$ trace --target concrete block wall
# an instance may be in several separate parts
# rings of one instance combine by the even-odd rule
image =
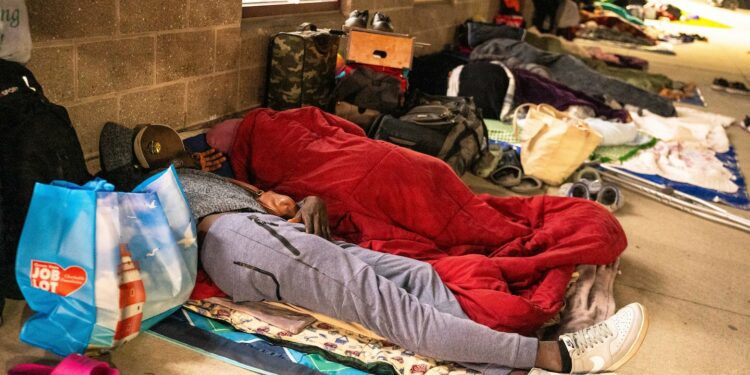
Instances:
[[[33,44],[32,57],[28,65],[42,84],[48,97],[67,108],[80,139],[92,171],[97,171],[98,135],[105,121],[115,121],[132,127],[141,123],[165,123],[179,130],[249,108],[253,103],[241,103],[239,92],[240,71],[239,67],[241,16],[241,2],[237,0],[27,0]]]
[[[368,9],[371,16],[378,10],[391,17],[396,32],[415,36],[417,41],[430,44],[426,47],[416,48],[415,54],[420,55],[439,51],[453,42],[455,27],[469,18],[481,19],[490,21],[499,8],[499,0],[341,0],[341,12],[324,12],[312,14],[297,14],[275,17],[253,18],[246,19],[242,21],[240,71],[240,95],[243,102],[254,102],[259,104],[264,91],[264,77],[267,60],[267,41],[275,32],[294,30],[302,22],[310,22],[322,28],[340,28],[349,13],[355,9],[361,10]],[[342,40],[342,46],[347,42]]]
[[[455,26],[470,17],[490,19],[498,8],[499,0],[342,0],[340,11],[241,19],[241,0],[27,0],[34,48],[29,66],[44,87],[49,99],[67,107],[93,172],[97,171],[98,135],[105,121],[116,121],[131,127],[141,123],[165,123],[177,129],[198,127],[261,105],[264,89],[268,38],[276,32],[294,30],[301,22],[311,22],[321,27],[338,28],[352,9],[369,9],[371,13],[381,11],[391,16],[397,32],[415,35],[417,41],[432,44],[415,52],[421,54],[437,51],[453,41]]]

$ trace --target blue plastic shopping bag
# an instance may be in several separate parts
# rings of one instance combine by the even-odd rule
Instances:
[[[37,313],[24,324],[20,337],[23,342],[63,355],[81,353],[88,349],[107,349],[119,346],[168,315],[186,301],[194,286],[197,266],[197,248],[195,225],[174,169],[170,168],[143,182],[131,193],[115,192],[112,185],[101,179],[94,180],[83,186],[65,182],[36,185],[20,240],[16,266],[16,277],[30,308]]]

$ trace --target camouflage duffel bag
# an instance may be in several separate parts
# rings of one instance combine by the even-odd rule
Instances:
[[[332,102],[332,96],[335,83],[335,74],[336,62],[341,32],[334,30],[323,29],[319,30],[313,25],[305,22],[294,32],[281,32],[272,37],[269,46],[266,89],[266,94],[264,106],[277,110],[282,110],[306,106],[316,106],[328,111]]]

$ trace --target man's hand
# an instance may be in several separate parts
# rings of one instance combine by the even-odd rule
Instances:
[[[213,172],[221,168],[222,163],[226,162],[226,158],[223,153],[212,148],[206,151],[192,154],[193,158],[200,164],[199,168],[203,171],[208,172]]]
[[[289,222],[299,223],[301,222],[305,224],[306,232],[320,236],[326,239],[330,239],[330,229],[328,223],[327,208],[324,200],[319,197],[313,196],[307,196],[300,204],[300,208],[294,218],[290,219]]]

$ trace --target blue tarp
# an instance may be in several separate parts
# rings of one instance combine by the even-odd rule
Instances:
[[[750,197],[748,194],[746,182],[738,164],[734,147],[730,146],[729,152],[715,155],[732,174],[734,177],[734,182],[739,188],[736,193],[727,193],[700,187],[690,184],[672,181],[657,175],[651,175],[628,172],[650,181],[670,187],[676,190],[710,202],[720,202],[736,208],[750,210]]]
[[[181,309],[151,329],[154,334],[165,339],[185,346],[227,363],[261,374],[315,374],[338,375],[364,375],[367,373],[325,359],[315,354],[308,354],[289,348],[273,344],[256,335],[239,331],[227,324],[219,321],[207,318],[192,312]]]

